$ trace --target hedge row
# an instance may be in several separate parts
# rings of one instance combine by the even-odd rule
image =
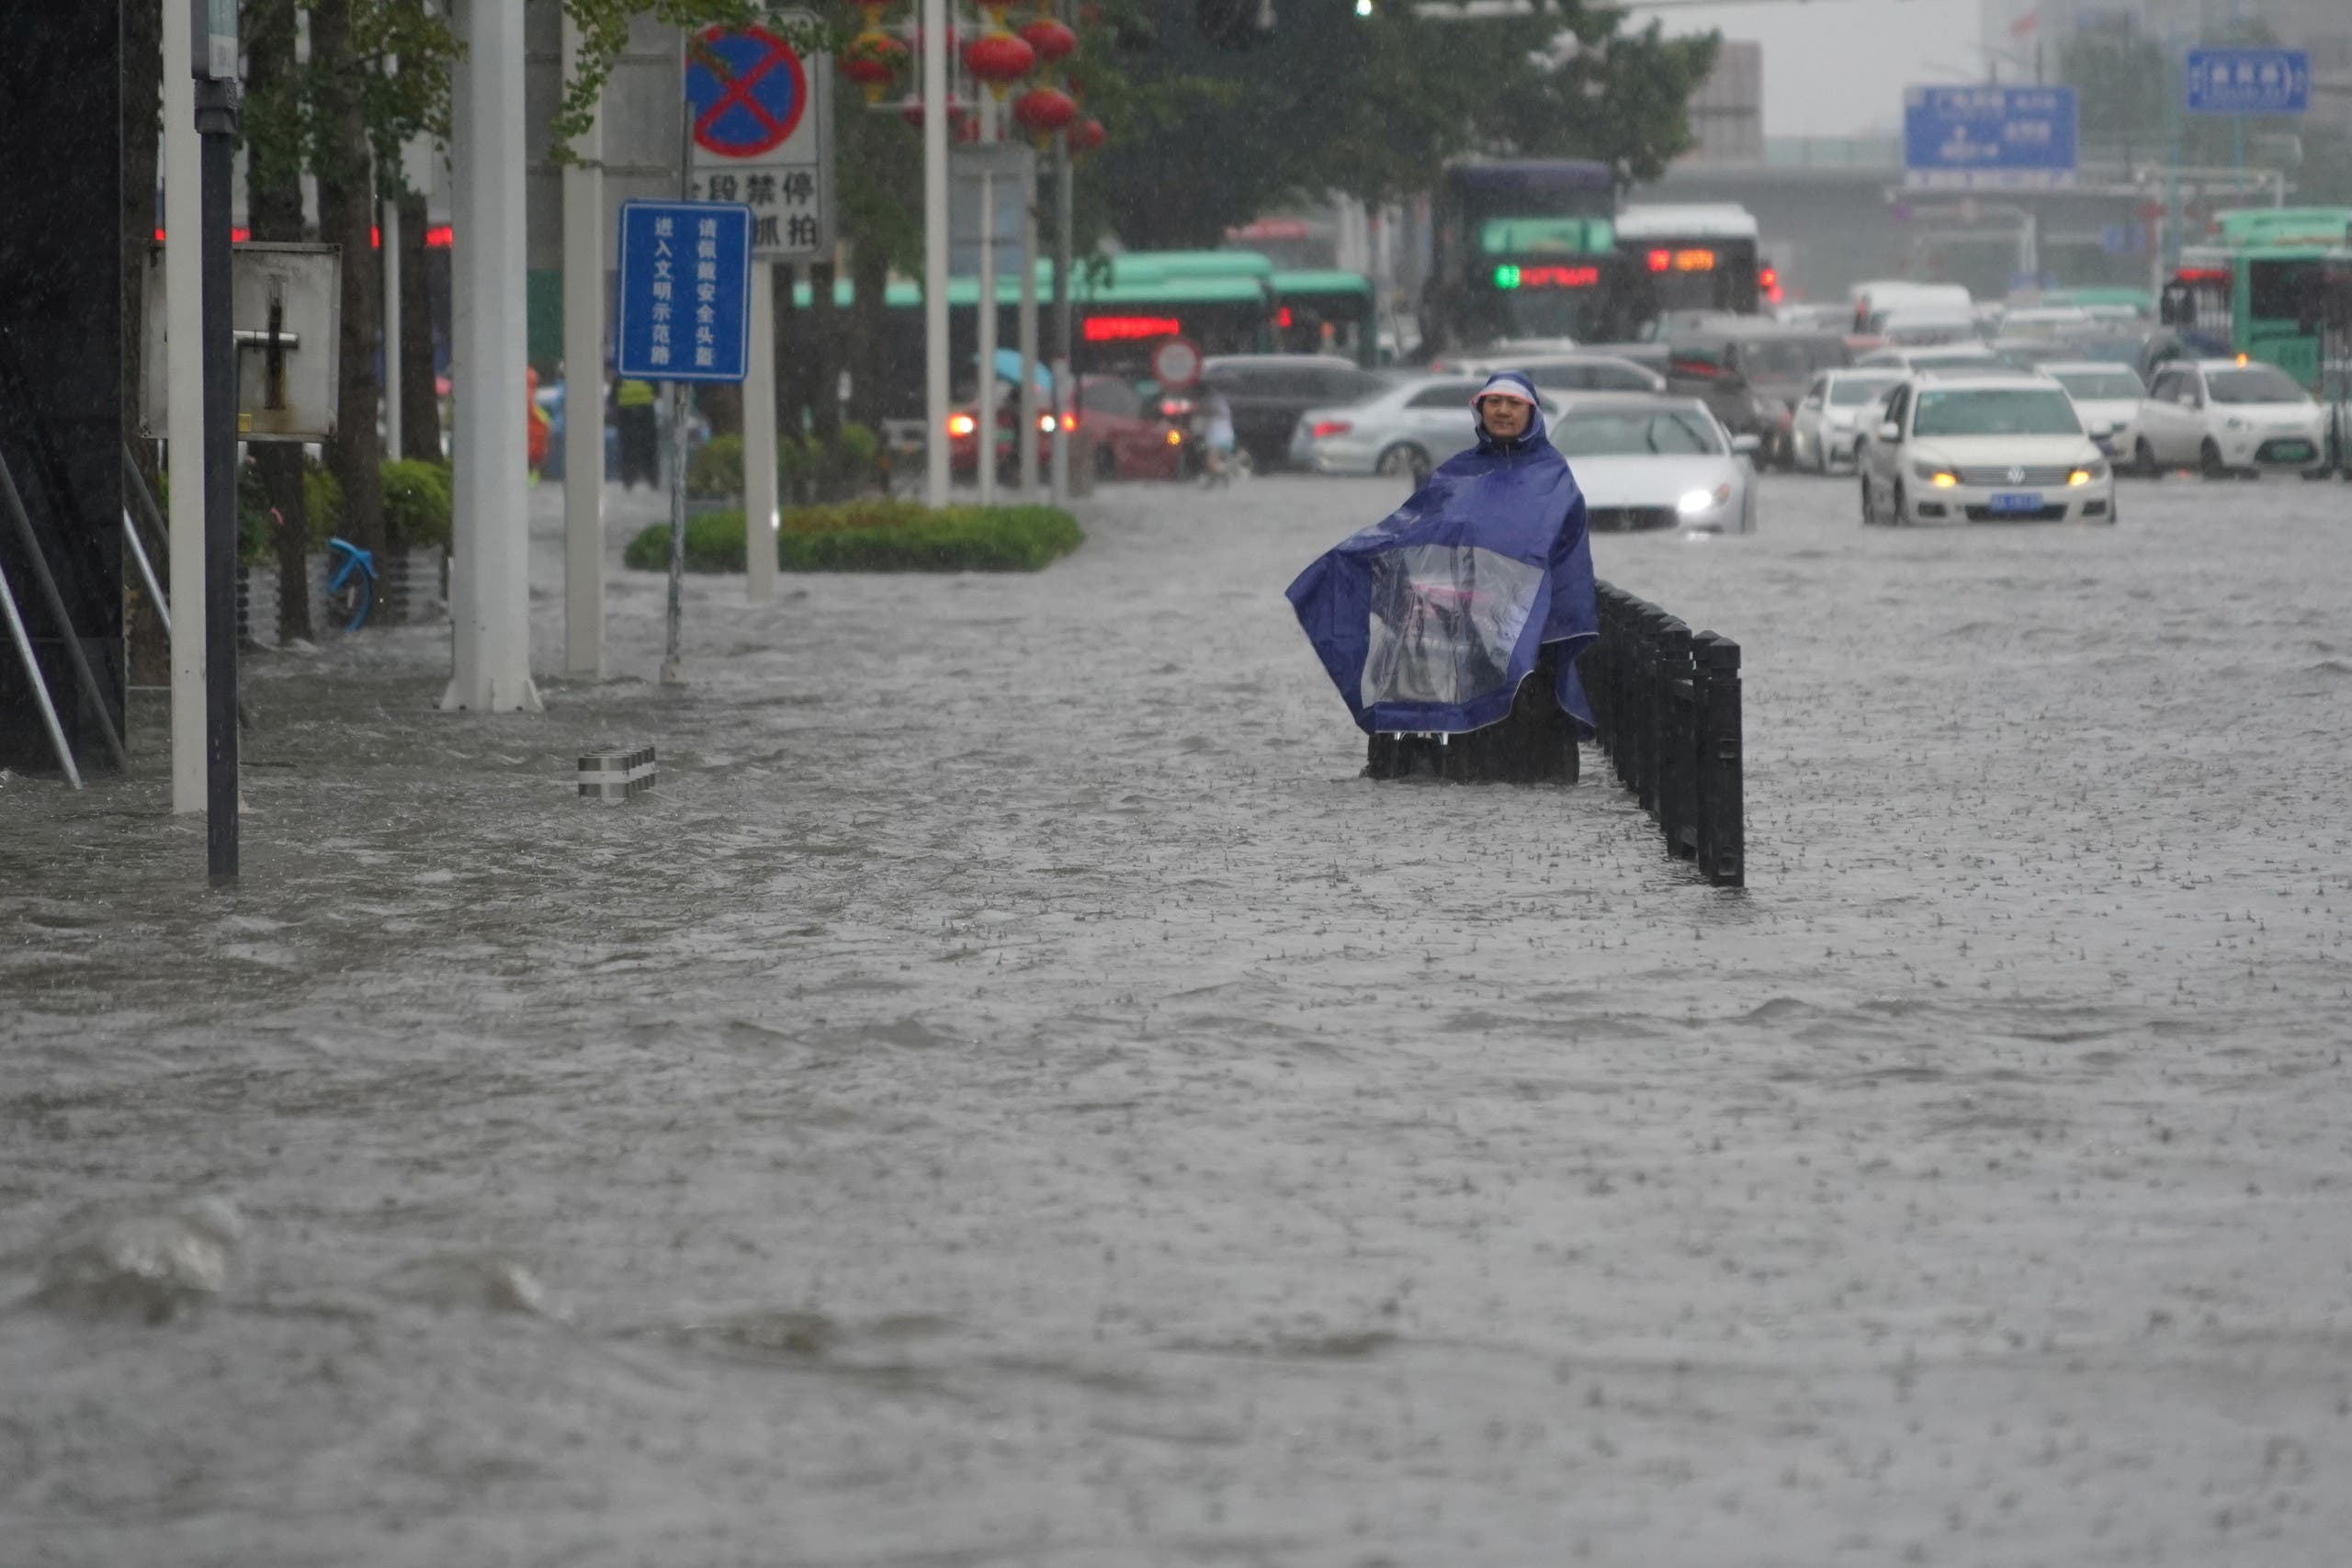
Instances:
[[[782,432],[777,438],[777,466],[780,493],[789,500],[810,486],[854,489],[877,478],[881,441],[871,428],[853,421],[842,424],[837,438],[829,445],[812,434],[803,437]],[[744,444],[741,435],[715,436],[695,448],[688,462],[687,494],[697,499],[741,498],[744,492]]]
[[[874,497],[832,506],[798,508],[781,513],[777,541],[779,567],[789,571],[1001,571],[1039,570],[1082,544],[1083,533],[1069,513],[1044,506],[953,506],[934,511],[916,502]],[[687,519],[684,565],[697,572],[741,572],[746,569],[744,513],[738,509],[704,513]],[[627,566],[642,570],[666,570],[669,556],[669,527],[656,523],[639,532],[624,552]]]
[[[385,533],[390,548],[448,547],[452,538],[453,498],[451,474],[447,465],[421,460],[396,460],[381,465]],[[249,461],[240,466],[238,490],[240,558],[249,564],[276,560],[269,500],[255,466]],[[345,511],[342,489],[334,473],[320,465],[307,465],[303,476],[305,509],[308,514],[311,550],[319,551],[342,529]],[[162,477],[157,498],[159,505],[168,506],[169,475]]]

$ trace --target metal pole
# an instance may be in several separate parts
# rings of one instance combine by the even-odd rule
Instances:
[[[389,195],[379,201],[382,294],[382,329],[384,379],[385,452],[390,459],[398,460],[404,455],[401,399],[402,366],[400,310],[402,260],[398,197]]]
[[[58,631],[58,637],[79,688],[114,761],[119,767],[128,768],[128,761],[121,739],[113,726],[102,689],[88,660],[42,550],[7,464],[0,458],[0,498],[15,525],[37,586]]]
[[[1018,406],[1020,484],[1023,501],[1035,499],[1039,474],[1037,369],[1039,345],[1036,276],[1038,237],[1035,206],[1035,181],[1033,171],[1023,183],[1021,204],[1022,243],[1017,328],[1021,366],[1021,378]]]
[[[950,451],[945,425],[949,397],[947,89],[947,0],[922,0],[921,45],[923,102],[923,215],[924,246],[926,502],[933,508],[945,506],[949,495]]]
[[[198,80],[195,122],[201,140],[203,221],[201,227],[205,545],[202,596],[205,603],[208,874],[215,886],[235,881],[239,872],[239,739],[236,720],[237,393],[232,311],[231,209],[237,123],[235,78]]]
[[[995,359],[998,335],[996,234],[994,220],[995,181],[991,167],[984,162],[979,185],[979,245],[977,333],[979,398],[978,429],[976,433],[976,461],[979,504],[991,505],[996,502],[996,444],[1001,400]],[[995,103],[985,96],[977,109],[980,117],[983,158],[995,143]]]
[[[603,125],[601,98],[590,124],[574,144],[581,161],[567,164],[562,171],[564,401],[566,434],[563,470],[565,550],[564,595],[565,667],[569,675],[600,680],[605,672],[604,536],[601,492],[605,478],[604,425],[604,205],[602,186]],[[573,79],[582,40],[569,11],[561,23],[565,79]]]
[[[126,507],[122,518],[125,542],[132,555],[141,581],[155,609],[168,643],[172,635],[170,610],[167,599],[155,576],[150,560],[130,512]]]
[[[687,382],[674,378],[670,385],[672,457],[670,479],[670,542],[666,603],[665,655],[658,675],[661,685],[674,686],[685,684],[682,653],[683,583],[685,533],[685,471],[689,456]],[[683,89],[692,33],[682,28],[680,43],[681,85],[679,107],[678,200],[692,199],[693,108]]]
[[[539,712],[541,702],[530,676],[526,377],[524,36],[522,8],[505,0],[456,0],[452,10],[465,51],[453,71],[451,159],[456,195],[452,336],[457,397],[453,446],[455,505],[452,567],[453,677],[439,705],[446,710]]]
[[[743,397],[745,533],[748,602],[754,604],[774,604],[777,589],[778,470],[777,462],[778,430],[773,297],[775,265],[756,256],[752,265],[748,310],[749,353]]]
[[[204,591],[203,373],[200,347],[200,145],[195,130],[192,15],[186,4],[164,4],[163,77],[164,107],[161,134],[165,183],[167,344],[179,346],[166,355],[168,458],[175,482],[169,496],[168,558],[172,581],[184,589],[171,652],[172,812],[191,815],[206,807],[205,705],[207,631]]]
[[[1057,210],[1052,296],[1053,300],[1055,355],[1052,376],[1055,416],[1050,458],[1051,501],[1057,506],[1067,506],[1070,498],[1070,445],[1077,402],[1073,382],[1072,304],[1072,190],[1069,132],[1066,127],[1055,133],[1053,160]]]
[[[77,791],[84,787],[70,748],[63,734],[27,631],[5,573],[0,571],[0,610],[5,610],[6,621],[41,714],[46,729],[62,767],[73,787]]]

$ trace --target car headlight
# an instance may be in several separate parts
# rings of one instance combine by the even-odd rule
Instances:
[[[1924,462],[1918,462],[1912,465],[1915,477],[1928,481],[1939,490],[1952,488],[1960,483],[1959,475],[1950,467]]]
[[[1677,513],[1685,516],[1700,514],[1728,503],[1733,488],[1726,482],[1711,491],[1703,489],[1695,489],[1684,493],[1677,502]]]
[[[2069,487],[2079,487],[2108,477],[2109,468],[2107,463],[2096,460],[2088,464],[2076,467],[2070,471],[2067,481]]]
[[[2246,428],[2246,421],[2237,416],[2228,416],[2224,422],[2224,428],[2233,431],[2239,431]]]

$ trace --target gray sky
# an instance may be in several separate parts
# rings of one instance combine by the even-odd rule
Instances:
[[[1984,62],[1978,45],[1978,0],[1753,0],[1747,4],[1711,5],[1632,13],[1634,25],[1656,16],[1670,34],[1720,29],[1726,38],[1762,43],[1766,135],[1845,135],[1900,130],[1902,87],[1911,83],[1983,80]]]

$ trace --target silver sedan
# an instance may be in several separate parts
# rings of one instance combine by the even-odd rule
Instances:
[[[1416,484],[1442,461],[1476,445],[1471,401],[1485,378],[1459,376],[1421,376],[1404,380],[1353,404],[1307,410],[1295,428],[1289,456],[1295,466],[1324,474],[1409,476]],[[1559,404],[1547,395],[1542,404],[1547,420],[1557,418]]]

